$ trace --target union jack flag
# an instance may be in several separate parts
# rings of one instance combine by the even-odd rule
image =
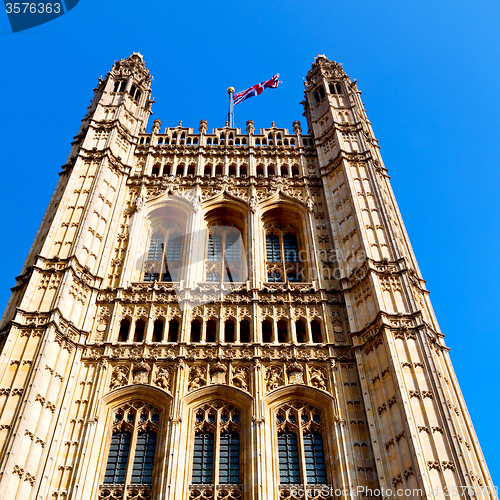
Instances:
[[[279,73],[268,80],[253,86],[243,91],[233,94],[233,104],[235,105],[251,97],[260,95],[265,89],[270,88],[277,88],[278,84],[283,82],[279,80]]]

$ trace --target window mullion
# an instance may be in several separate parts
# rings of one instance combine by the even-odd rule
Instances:
[[[213,484],[217,486],[219,482],[220,456],[220,410],[218,410],[216,418],[216,427],[214,439],[214,456],[213,454],[214,459],[213,468]],[[214,496],[216,496],[215,493],[214,491]]]
[[[282,269],[282,282],[287,282],[286,267],[285,253],[284,250],[285,250],[284,246],[283,235],[282,231],[280,231],[279,236],[280,255],[281,259]]]
[[[132,435],[128,460],[127,466],[127,470],[124,484],[126,489],[131,483],[131,479],[136,450],[138,431],[137,424],[137,420],[140,414],[136,413],[135,418],[135,422],[134,429]]]
[[[168,229],[167,229],[164,234],[164,241],[162,249],[162,256],[160,274],[159,278],[159,282],[162,282],[164,279],[164,274],[166,273],[167,269],[166,264],[167,266],[166,260],[168,244],[170,234],[170,230]]]
[[[225,259],[226,253],[225,254],[226,244],[226,231],[222,231],[221,238],[221,262],[220,283],[224,282],[227,265],[226,264],[226,257]]]
[[[296,415],[298,426],[299,427],[298,434],[299,461],[301,475],[302,483],[303,485],[307,485],[307,478],[305,456],[304,443],[303,436],[303,432],[301,418],[301,414],[297,411]]]

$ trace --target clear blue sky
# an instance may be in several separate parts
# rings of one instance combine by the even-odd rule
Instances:
[[[500,484],[499,431],[500,412],[498,362],[499,352],[499,180],[498,140],[500,133],[500,5],[498,1],[437,0],[275,1],[230,2],[226,1],[144,2],[82,0],[71,12],[50,23],[16,35],[11,34],[6,14],[0,15],[0,38],[2,46],[1,111],[1,135],[3,192],[0,201],[0,226],[3,231],[0,290],[0,308],[5,305],[36,231],[92,95],[99,76],[107,73],[114,61],[139,50],[154,78],[153,93],[157,100],[152,117],[162,119],[162,126],[176,126],[181,119],[186,126],[198,127],[200,119],[208,119],[209,128],[222,125],[227,111],[227,86],[241,90],[281,72],[282,86],[236,106],[236,119],[243,129],[247,119],[254,119],[257,128],[275,125],[292,128],[293,119],[302,119],[302,80],[318,52],[344,64],[345,70],[358,84],[390,175],[396,197],[443,332],[494,482]]]

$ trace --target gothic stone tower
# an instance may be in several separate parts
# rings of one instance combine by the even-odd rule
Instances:
[[[209,131],[203,119],[197,132],[181,124],[161,131],[160,120],[154,120],[151,134],[145,131],[151,110],[150,76],[139,53],[116,63],[97,88],[2,320],[0,367],[0,498],[35,500],[241,500],[349,498],[353,489],[359,498],[450,499],[450,492],[463,499],[495,498],[491,481],[395,201],[358,88],[338,64],[318,55],[307,77],[304,103],[309,132],[304,134],[297,120],[292,132],[274,125],[257,133],[251,120],[245,132],[227,126]]]

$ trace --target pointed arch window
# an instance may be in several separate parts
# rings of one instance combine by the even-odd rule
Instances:
[[[278,447],[279,459],[280,481],[281,484],[301,484],[300,477],[300,466],[297,434],[293,432],[283,432],[278,435]]]
[[[159,428],[160,413],[159,409],[148,403],[140,401],[126,403],[114,411],[114,418],[112,426],[112,434],[103,483],[100,490],[112,488],[114,496],[122,496],[126,489],[131,486],[139,486],[150,495],[153,482],[157,436]]]
[[[214,441],[214,434],[211,432],[201,432],[196,434],[195,433],[193,459],[192,484],[211,484],[213,476]]]
[[[231,485],[231,490],[238,490],[241,496],[240,451],[240,435],[241,431],[239,410],[226,403],[215,401],[202,406],[195,412],[194,443],[192,469],[191,490],[199,490],[203,497],[214,497],[217,489]]]
[[[286,281],[295,282],[302,282],[303,269],[299,259],[299,248],[298,239],[294,229],[291,225],[272,224],[266,228],[266,255],[267,277],[268,282],[282,282]]]
[[[106,484],[124,484],[125,480],[129,456],[131,439],[131,432],[125,430],[113,432],[108,458],[108,462],[106,468],[104,482]]]
[[[147,257],[145,264],[144,281],[156,281],[171,282],[179,280],[179,272],[181,264],[181,260],[183,239],[179,229],[161,229],[155,230],[151,236]]]
[[[292,403],[281,406],[276,413],[277,439],[278,449],[279,471],[280,476],[279,481],[281,485],[327,485],[327,474],[323,435],[324,429],[319,410],[309,405],[298,403]]]

